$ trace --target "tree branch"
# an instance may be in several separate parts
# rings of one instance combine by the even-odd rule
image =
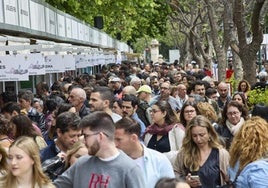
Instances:
[[[253,39],[252,40],[252,47],[256,46],[257,45],[258,47],[263,40],[263,29],[262,24],[263,24],[261,19],[262,19],[260,15],[262,8],[264,4],[264,1],[259,1],[261,0],[257,1],[256,2],[254,6],[253,11],[253,12],[251,20],[251,27]]]

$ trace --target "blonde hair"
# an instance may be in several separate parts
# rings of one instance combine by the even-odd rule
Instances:
[[[206,128],[208,132],[210,138],[209,145],[212,148],[222,148],[222,145],[220,144],[218,136],[212,125],[209,120],[205,117],[201,115],[198,115],[192,119],[186,128],[185,136],[183,140],[181,153],[182,151],[183,155],[183,163],[186,168],[190,169],[190,171],[198,171],[199,169],[199,163],[201,158],[198,146],[195,143],[192,139],[191,131],[193,127],[197,127],[198,126]]]
[[[217,122],[218,121],[218,117],[217,114],[214,109],[212,105],[207,102],[199,102],[198,104],[197,102],[197,107],[199,111],[199,113],[209,119],[209,120],[213,122]]]
[[[70,161],[71,158],[73,154],[75,154],[78,150],[82,148],[86,148],[85,144],[79,141],[75,143],[70,150],[67,151],[66,161],[65,163],[65,167],[66,169],[70,167],[71,166]]]
[[[263,157],[267,157],[268,145],[268,124],[265,120],[260,117],[256,116],[244,122],[244,124],[234,138],[231,145],[230,150],[230,167],[234,167],[237,161],[238,163],[238,160],[240,165],[238,170],[242,170],[246,165]]]
[[[15,147],[17,147],[22,150],[30,157],[31,157],[34,162],[33,167],[33,173],[32,184],[32,188],[34,188],[36,184],[40,187],[47,185],[51,183],[51,181],[43,172],[41,165],[40,158],[39,149],[33,138],[28,137],[24,136],[22,136],[17,139],[11,144],[10,148]],[[9,188],[13,188],[17,187],[16,182],[16,177],[9,171],[6,176],[5,179],[5,186]]]

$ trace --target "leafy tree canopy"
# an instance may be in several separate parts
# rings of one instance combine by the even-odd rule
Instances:
[[[94,24],[94,16],[102,16],[104,21],[104,31],[114,37],[119,33],[122,37],[122,41],[128,41],[132,42],[141,37],[147,35],[151,37],[154,37],[159,34],[161,35],[166,32],[166,23],[169,14],[171,10],[169,6],[165,0],[98,0],[46,0],[46,2],[60,10],[88,23],[93,26]]]

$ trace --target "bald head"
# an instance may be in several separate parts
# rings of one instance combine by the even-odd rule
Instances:
[[[134,86],[125,86],[122,91],[122,95],[124,96],[125,95],[130,95],[128,94],[136,95],[137,92]]]
[[[86,93],[83,89],[79,88],[73,88],[70,93],[68,100],[73,106],[74,107],[75,107],[78,112],[82,106],[83,106],[84,102],[86,99]]]
[[[229,88],[227,84],[223,82],[222,82],[218,84],[218,89],[217,87],[218,91],[218,92],[221,98],[226,98],[228,94]]]
[[[86,98],[86,93],[84,89],[80,88],[75,88],[73,89],[72,89],[71,93],[75,94],[76,96],[81,98],[85,100]]]

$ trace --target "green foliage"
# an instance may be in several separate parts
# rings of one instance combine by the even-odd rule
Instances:
[[[254,106],[255,104],[259,104],[261,103],[267,105],[268,105],[268,88],[265,90],[259,88],[257,89],[251,90],[248,94],[248,101],[250,105],[250,106]]]
[[[232,92],[233,94],[237,89],[239,81],[236,79],[235,80],[234,72],[231,77],[230,76],[229,80],[225,80],[231,84]]]
[[[122,37],[122,41],[128,41],[132,42],[141,37],[147,35],[151,37],[154,37],[159,34],[164,34],[166,30],[166,23],[169,14],[171,10],[169,6],[165,0],[142,0],[144,1],[136,0],[76,0],[46,0],[46,2],[59,9],[80,19],[93,26],[94,24],[94,16],[103,16],[104,22],[104,31],[114,37],[119,33],[120,33]]]
[[[145,37],[138,38],[136,42],[134,44],[134,48],[136,53],[140,53],[143,54],[144,49],[148,47],[148,48],[150,47],[150,43],[153,38],[151,38],[148,36],[143,36]]]

